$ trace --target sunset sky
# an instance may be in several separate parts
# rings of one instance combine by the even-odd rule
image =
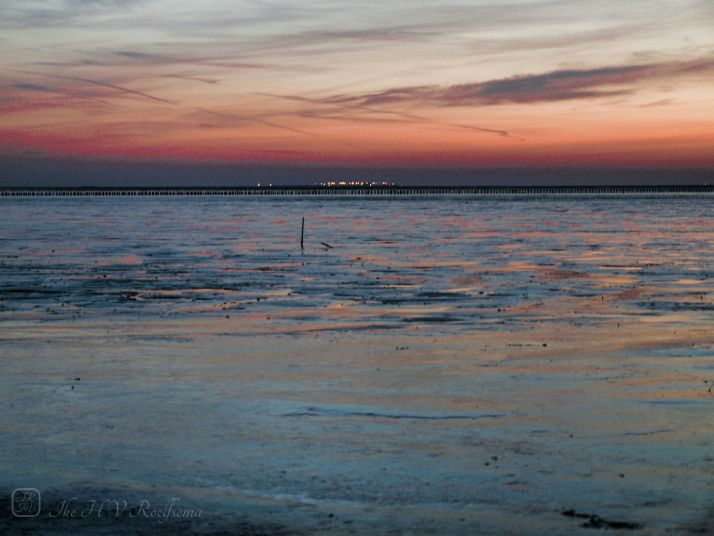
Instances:
[[[0,5],[0,161],[31,164],[34,160],[232,164],[487,167],[510,166],[599,166],[691,168],[714,168],[714,0],[565,0],[439,0],[338,2],[334,0],[186,0],[1,0]]]

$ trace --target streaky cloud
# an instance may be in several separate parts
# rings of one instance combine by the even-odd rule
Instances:
[[[186,74],[166,74],[162,76],[165,78],[170,78],[182,80],[199,82],[211,85],[217,85],[220,81],[216,79],[201,78],[203,77]]]
[[[116,55],[131,59],[144,60],[155,59],[157,55],[149,53],[144,52],[126,51],[119,51],[115,53]]]
[[[268,67],[263,64],[240,61],[236,61],[234,55],[222,53],[214,55],[172,54],[157,53],[140,51],[118,51],[111,53],[123,60],[120,65],[126,64],[126,59],[133,63],[137,63],[161,66],[188,64],[200,65],[210,67],[221,67],[241,69],[264,69]],[[87,60],[93,65],[104,65],[111,62],[104,58],[92,60]]]
[[[58,91],[48,86],[39,84],[29,83],[16,83],[13,87],[23,90],[41,92],[45,92],[54,93],[58,92]]]
[[[3,7],[3,16],[0,20],[0,27],[21,28],[56,27],[76,21],[88,16],[119,12],[126,12],[143,3],[146,0],[62,0],[55,2],[42,1],[38,2],[33,2],[26,0],[5,0]]]
[[[5,69],[9,71],[17,72],[56,79],[78,82],[113,89],[122,93],[137,96],[157,102],[160,102],[165,104],[176,105],[177,103],[173,101],[155,96],[145,92],[102,81],[79,77],[67,76],[14,69]]]
[[[523,104],[618,96],[633,93],[635,84],[652,80],[673,79],[688,75],[714,72],[714,57],[690,61],[654,63],[604,67],[591,69],[573,69],[557,70],[541,74],[521,75],[482,82],[460,84],[448,86],[429,85],[391,88],[381,91],[355,95],[347,94],[330,96],[320,99],[321,103],[342,105],[375,106],[412,102],[446,106],[487,106],[516,103]]]
[[[374,114],[388,114],[396,116],[404,120],[454,128],[463,129],[510,138],[517,139],[523,141],[523,138],[512,135],[508,130],[491,128],[440,121],[426,118],[416,114],[392,110],[387,110],[376,107],[374,108],[357,103],[345,102],[341,99],[328,98],[322,99],[314,99],[306,97],[294,95],[281,95],[266,93],[258,93],[265,96],[300,102],[322,105],[328,105],[339,108],[352,111],[368,112]],[[342,116],[341,118],[347,120],[354,120],[350,117]],[[304,111],[299,115],[305,115]],[[313,113],[313,117],[319,115]]]

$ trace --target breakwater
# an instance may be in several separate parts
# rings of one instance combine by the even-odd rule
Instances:
[[[353,187],[337,188],[314,186],[231,187],[92,187],[46,188],[30,187],[0,188],[0,197],[62,197],[85,196],[383,196],[511,196],[570,195],[691,195],[714,194],[714,186],[704,185],[661,186],[616,186],[485,186],[402,186],[380,187]]]

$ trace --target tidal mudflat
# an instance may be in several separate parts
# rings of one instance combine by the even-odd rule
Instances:
[[[86,533],[225,532],[251,534],[568,534],[602,528],[645,534],[713,531],[714,487],[714,207],[711,196],[591,197],[387,199],[161,198],[2,199],[0,234],[0,474],[2,529]],[[14,488],[37,488],[42,494],[42,512],[35,518],[14,518],[9,497]],[[89,509],[94,501],[126,501],[127,508]],[[304,250],[299,245],[301,217],[306,221]]]

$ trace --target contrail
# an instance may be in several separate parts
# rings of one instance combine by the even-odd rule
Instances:
[[[226,119],[234,119],[258,123],[275,128],[289,131],[317,138],[330,140],[353,147],[360,147],[359,145],[336,138],[328,137],[309,131],[287,126],[257,118],[248,117],[239,115],[222,113],[199,107],[195,107],[193,108],[207,114]]]
[[[255,122],[268,126],[298,133],[319,138],[323,138],[319,134],[271,122],[261,119],[242,116],[233,114],[229,114],[217,112],[200,107],[193,107],[197,110],[207,114],[226,119],[235,119],[244,121]]]
[[[476,131],[524,141],[524,138],[513,136],[508,130],[486,128],[482,127],[452,123],[434,120],[413,114],[391,110],[387,110],[360,105],[348,105],[331,102],[325,102],[318,99],[312,99],[305,97],[286,95],[281,95],[266,93],[259,93],[260,95],[301,102],[307,102],[311,104],[326,105],[335,106],[343,109],[352,110],[363,110],[378,113],[384,113],[394,115],[408,119],[424,122],[432,124]]]
[[[154,96],[144,92],[101,81],[79,77],[56,75],[24,70],[6,68],[5,70],[9,71],[46,77],[56,79],[81,82],[113,89],[154,101],[175,106],[188,107],[182,103]],[[358,146],[340,139],[330,138],[326,138],[316,133],[275,123],[261,119],[216,112],[201,107],[187,106],[193,109],[218,117],[230,119],[235,119],[259,123],[274,128],[288,131],[312,137],[324,139],[328,139],[351,146],[356,147]]]
[[[131,94],[161,103],[173,105],[177,105],[176,102],[151,95],[147,93],[116,85],[105,82],[78,77],[67,76],[48,74],[16,69],[5,69],[11,71],[38,76],[42,76],[57,79],[82,82],[102,87],[107,87],[125,93]]]

